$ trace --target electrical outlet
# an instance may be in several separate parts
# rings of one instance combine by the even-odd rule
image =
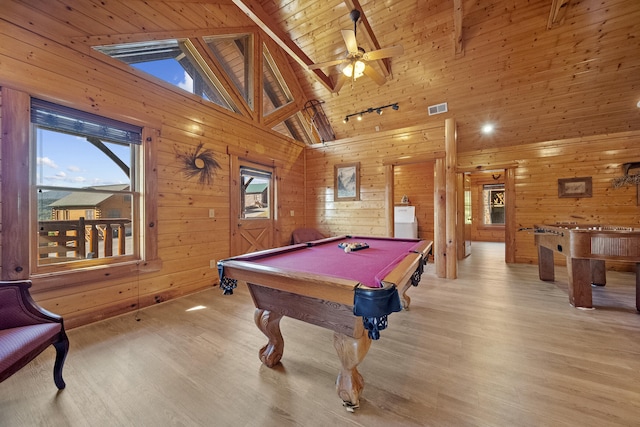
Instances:
[[[210,260],[210,267],[211,269],[215,269],[217,266],[217,264],[215,260]]]
[[[211,208],[213,209],[209,209],[209,218],[215,218],[215,209]]]
[[[294,210],[290,210],[290,215],[292,218],[295,214],[295,211]]]

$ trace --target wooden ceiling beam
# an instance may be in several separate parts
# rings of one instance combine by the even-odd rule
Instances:
[[[315,64],[293,41],[285,32],[281,30],[265,11],[255,2],[247,0],[232,0],[235,5],[241,10],[257,25],[296,61],[305,69],[309,70],[308,66]],[[318,69],[310,70],[318,80],[321,83],[329,90],[334,92],[334,85],[330,78],[325,73]]]
[[[453,0],[454,9],[453,13],[454,29],[454,38],[455,56],[460,57],[464,56],[463,24],[464,11],[463,8],[463,0]]]
[[[358,22],[360,26],[364,29],[364,33],[367,43],[375,50],[381,49],[381,46],[376,37],[369,22],[366,17],[358,0],[344,0],[345,5],[346,4],[350,11],[356,9],[361,12],[360,19]],[[385,77],[391,76],[391,69],[389,58],[384,58],[377,61],[379,64]]]
[[[562,24],[568,8],[570,0],[552,0],[551,8],[547,26],[548,30]]]

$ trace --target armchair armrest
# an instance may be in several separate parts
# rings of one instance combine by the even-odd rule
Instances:
[[[0,329],[6,329],[15,327],[40,324],[45,323],[62,323],[62,317],[52,313],[39,306],[32,298],[29,291],[31,285],[31,281],[0,281],[0,314]]]
[[[36,357],[50,345],[54,346],[56,350],[56,357],[54,365],[54,382],[59,389],[65,388],[65,383],[62,376],[62,369],[68,352],[69,342],[65,332],[62,317],[52,313],[39,306],[32,298],[29,291],[31,281],[14,281],[8,282],[0,281],[0,383],[12,375]]]

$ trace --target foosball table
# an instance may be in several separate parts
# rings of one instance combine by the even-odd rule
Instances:
[[[591,285],[603,287],[606,283],[605,261],[629,262],[635,264],[636,282],[636,308],[640,312],[640,229],[635,228],[599,225],[560,224],[556,225],[534,225],[535,242],[538,250],[538,256],[539,278],[544,281],[551,281],[555,280],[554,267],[554,251],[567,257],[568,289],[570,303],[576,308],[593,308]]]

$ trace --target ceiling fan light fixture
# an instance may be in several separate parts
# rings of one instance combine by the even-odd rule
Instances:
[[[344,67],[342,71],[345,76],[349,78],[354,77],[352,78],[357,79],[364,75],[365,65],[364,61],[357,60],[350,63]]]
[[[353,64],[349,63],[346,67],[344,67],[342,71],[345,76],[351,78],[353,74]]]
[[[364,75],[365,65],[364,61],[356,60],[353,66],[354,78],[356,79]]]

